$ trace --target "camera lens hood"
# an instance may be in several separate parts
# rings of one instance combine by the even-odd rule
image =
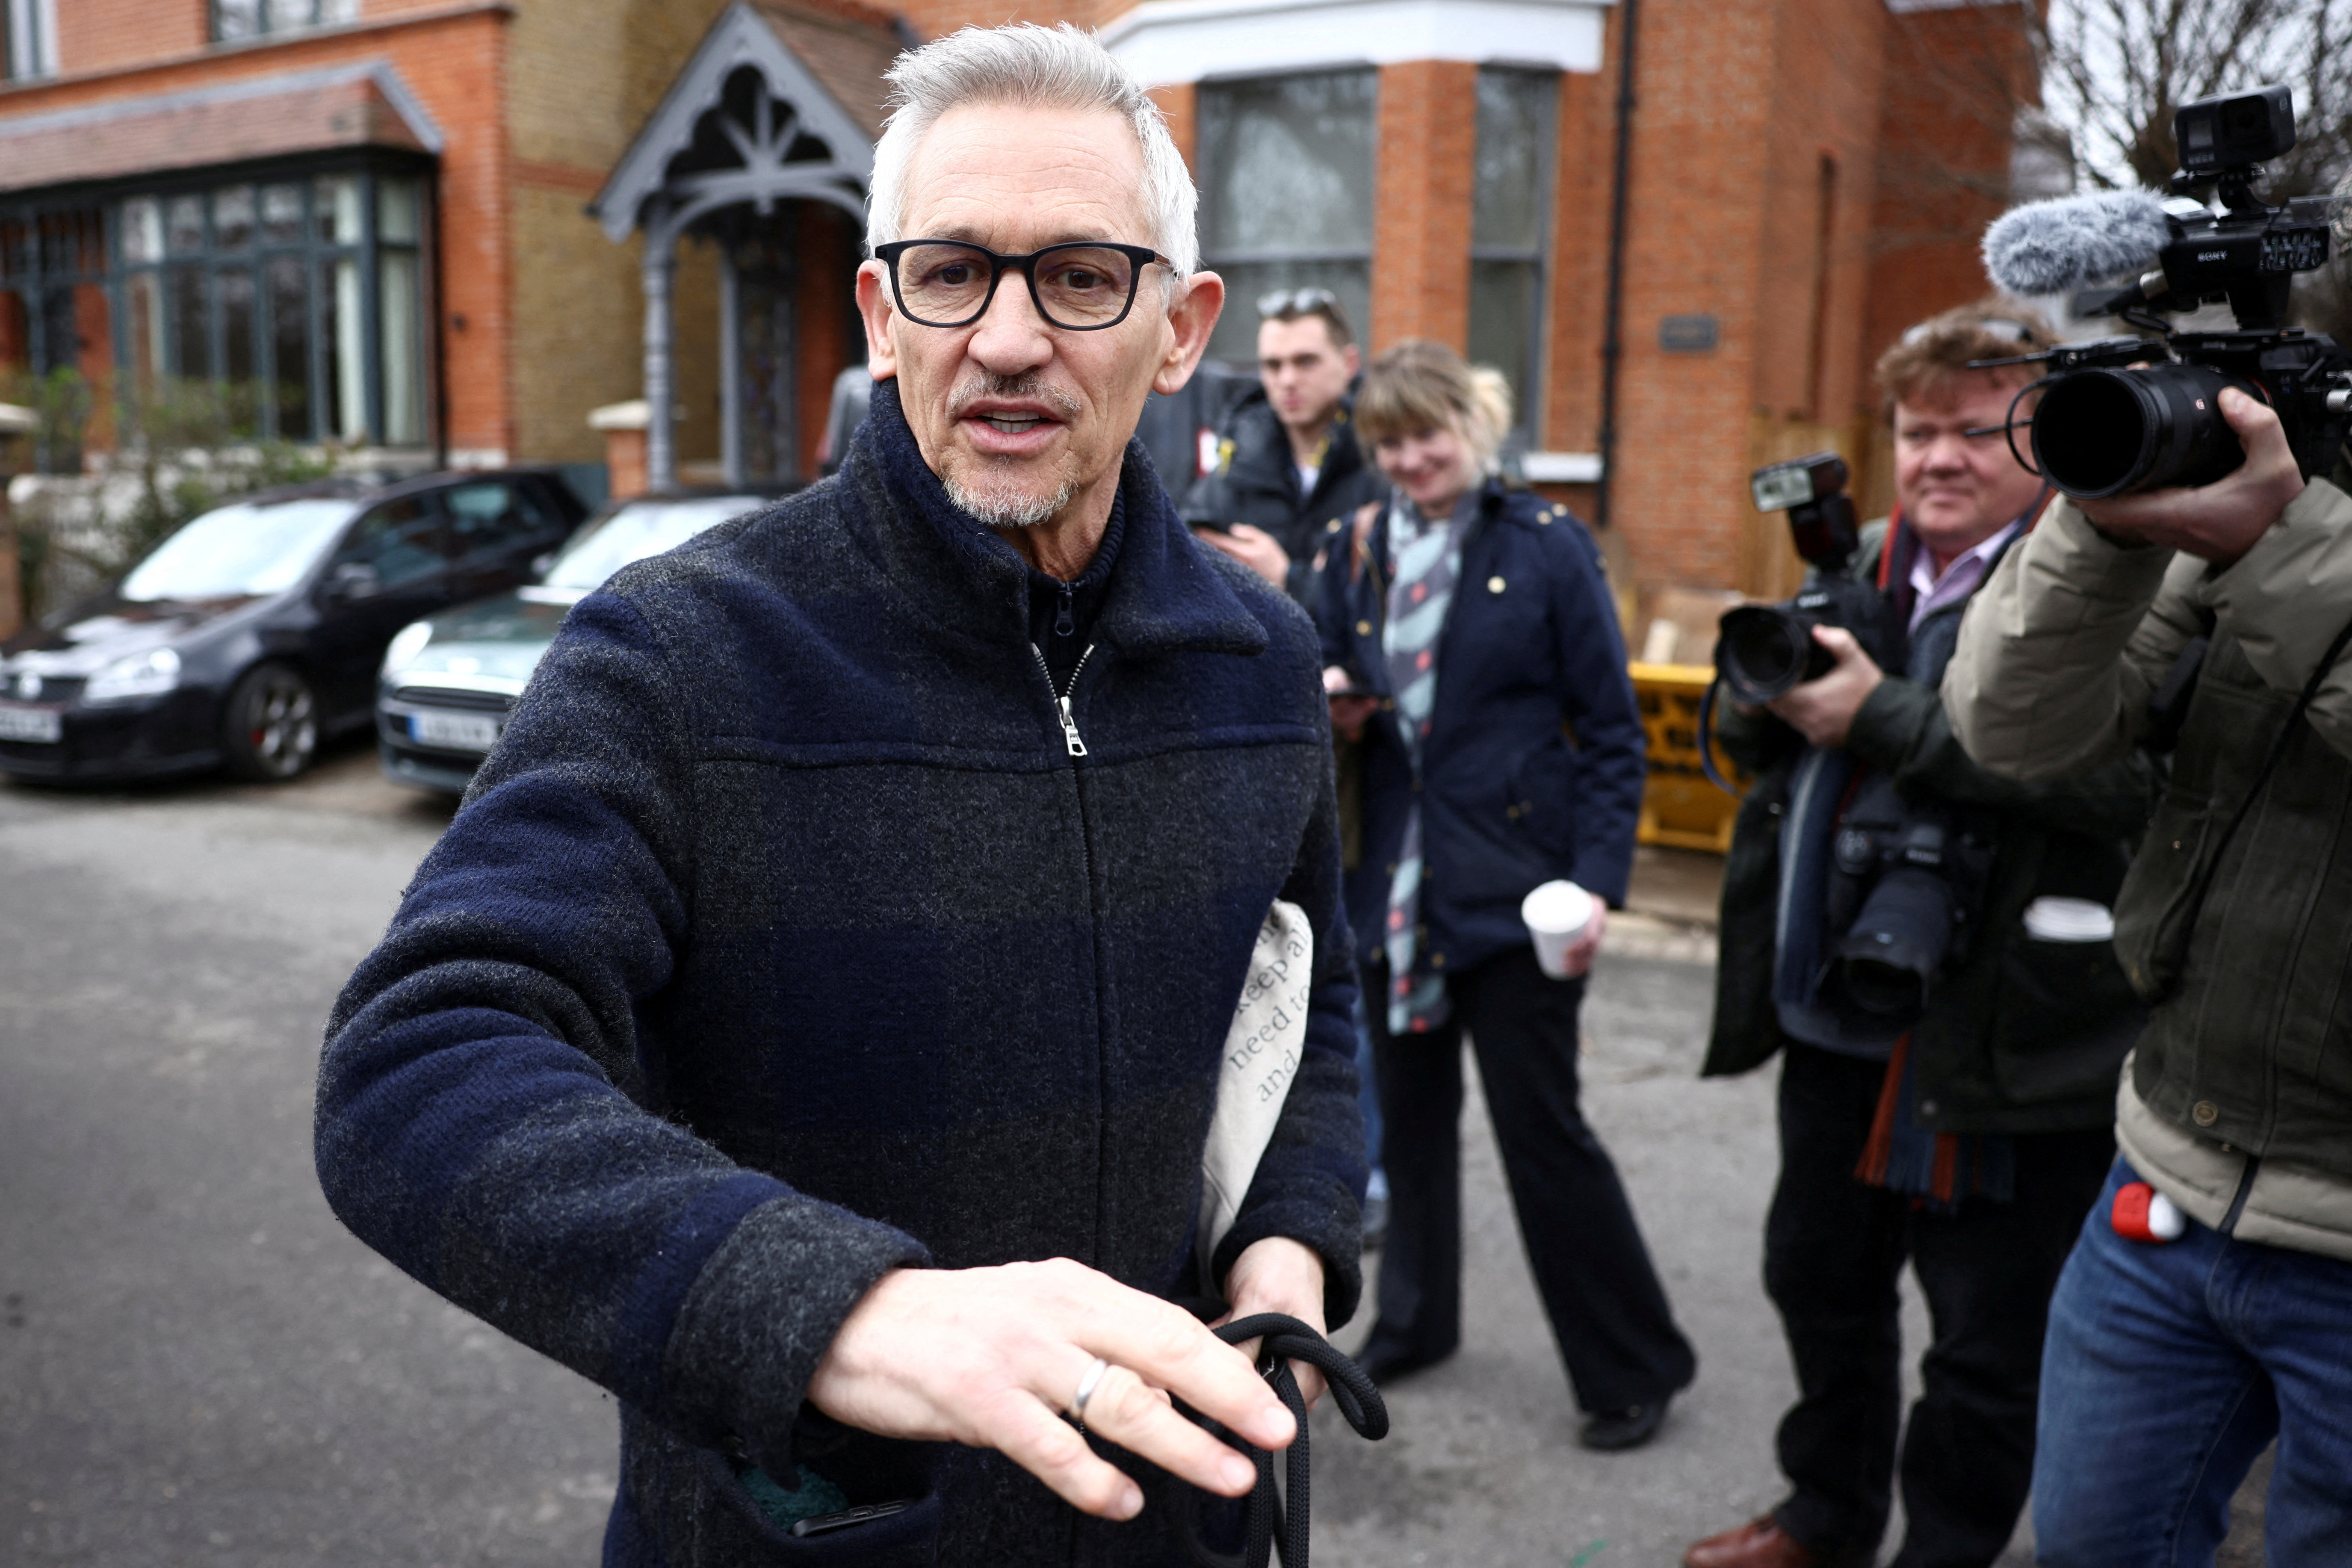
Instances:
[[[2054,487],[2073,498],[2094,500],[2132,491],[2210,483],[2243,463],[2243,449],[2219,410],[2219,394],[2232,384],[2260,398],[2261,389],[2207,366],[2184,362],[2126,369],[2088,368],[2060,374],[2042,393],[2031,424],[2031,442],[2036,464]]]

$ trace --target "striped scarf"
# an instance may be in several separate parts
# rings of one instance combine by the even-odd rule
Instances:
[[[1392,502],[1388,521],[1394,572],[1388,596],[1381,643],[1398,724],[1413,770],[1414,787],[1390,891],[1384,942],[1390,973],[1389,1027],[1391,1036],[1425,1031],[1444,1024],[1451,1012],[1442,978],[1421,963],[1418,913],[1423,868],[1420,781],[1423,748],[1432,729],[1436,682],[1435,651],[1459,575],[1463,526],[1477,502],[1475,490],[1464,497],[1452,517],[1429,522],[1402,496]]]

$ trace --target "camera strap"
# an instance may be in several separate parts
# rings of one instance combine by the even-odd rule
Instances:
[[[2352,644],[2352,622],[2347,622],[2333,639],[2305,683],[2294,705],[2269,747],[2262,765],[2204,863],[2189,898],[2180,931],[2193,932],[2224,852],[2250,814],[2338,659]],[[2167,994],[2179,985],[2177,979]]]

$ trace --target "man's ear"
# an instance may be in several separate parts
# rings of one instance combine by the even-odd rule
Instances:
[[[1225,291],[1223,279],[1214,272],[1196,271],[1182,283],[1181,296],[1169,309],[1166,320],[1166,353],[1152,377],[1152,388],[1169,395],[1181,389],[1190,379],[1206,348],[1224,302]]]
[[[859,266],[856,280],[856,298],[867,344],[867,363],[870,374],[877,380],[895,377],[895,353],[887,329],[894,313],[889,301],[884,262],[869,259]]]
[[[1360,371],[1360,355],[1358,346],[1351,342],[1342,347],[1340,356],[1349,375],[1352,378]]]

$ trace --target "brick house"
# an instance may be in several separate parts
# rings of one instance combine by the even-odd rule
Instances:
[[[1213,352],[1245,362],[1259,290],[1319,281],[1349,300],[1371,346],[1433,336],[1506,370],[1518,395],[1528,475],[1591,513],[1605,503],[1612,557],[1641,581],[1777,591],[1791,566],[1778,524],[1748,507],[1743,477],[1753,462],[1834,443],[1873,471],[1868,362],[1910,320],[1982,292],[1973,242],[2007,197],[2011,110],[2030,73],[2014,5],[1925,0],[1105,0],[1059,8],[913,0],[895,14],[853,0],[0,0],[0,371],[78,368],[101,393],[165,375],[247,385],[269,434],[349,444],[388,464],[598,463],[607,452],[592,411],[642,398],[656,468],[685,479],[803,478],[812,471],[830,381],[860,346],[847,295],[884,65],[903,43],[976,21],[1066,19],[1095,27],[1152,86],[1203,186],[1203,247],[1236,301]],[[1620,118],[1631,100],[1623,222],[1612,221]]]

